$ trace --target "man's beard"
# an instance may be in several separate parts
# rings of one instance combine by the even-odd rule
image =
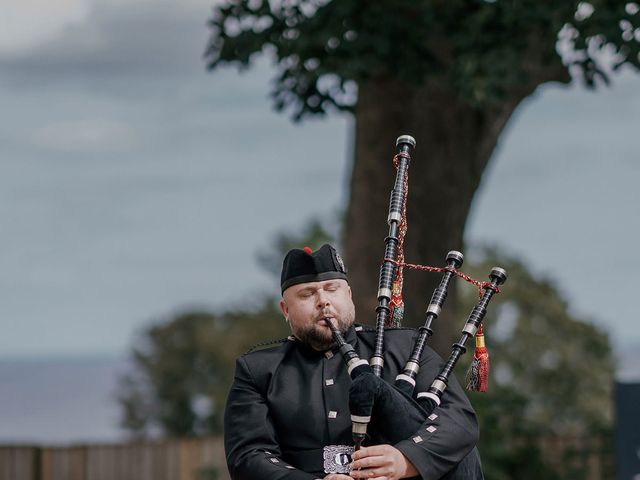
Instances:
[[[295,336],[304,343],[319,351],[324,351],[332,348],[336,346],[336,343],[330,331],[322,325],[318,323],[314,323],[306,328],[295,333]],[[344,318],[331,318],[332,323],[336,326],[340,333],[344,335],[354,322],[354,316],[348,313]]]

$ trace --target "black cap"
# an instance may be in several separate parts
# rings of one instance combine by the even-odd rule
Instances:
[[[288,252],[284,258],[281,276],[281,288],[282,292],[293,285],[310,282],[316,282],[334,279],[342,279],[347,280],[346,269],[342,259],[332,246],[325,244],[314,252],[310,248],[306,247],[303,249],[293,249]]]

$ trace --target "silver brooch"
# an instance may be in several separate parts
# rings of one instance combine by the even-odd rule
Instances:
[[[336,445],[330,445],[323,448],[324,468],[325,473],[335,473],[346,474],[350,473],[351,469],[350,465],[352,461],[351,456],[354,450],[354,446]]]

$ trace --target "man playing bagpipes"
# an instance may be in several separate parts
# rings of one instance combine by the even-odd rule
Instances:
[[[351,380],[326,321],[332,321],[361,358],[370,358],[374,350],[375,331],[354,325],[355,313],[345,270],[341,259],[331,246],[325,245],[316,251],[291,250],[285,258],[281,277],[282,293],[281,309],[291,328],[292,336],[280,345],[247,354],[237,360],[235,378],[227,402],[224,427],[225,447],[230,474],[233,480],[305,479],[347,480],[353,478],[397,479],[406,478],[438,479],[444,477],[471,452],[478,439],[478,427],[473,409],[455,378],[449,379],[448,388],[439,407],[412,436],[390,444],[376,432],[377,426],[383,424],[392,429],[398,418],[377,418],[374,406],[367,445],[354,454],[350,474],[328,473],[347,470],[352,449],[352,425],[349,406],[349,388]],[[385,334],[385,368],[382,379],[392,383],[402,371],[416,336],[414,329],[386,329]],[[422,355],[420,371],[416,379],[417,389],[427,390],[442,367],[443,360],[427,347]],[[477,455],[474,451],[464,463],[465,471],[456,471],[456,478],[476,479],[482,477]]]
[[[415,139],[402,135],[397,142],[399,151],[393,161],[398,171],[391,197],[388,221],[390,228],[380,275],[375,331],[355,324],[355,311],[343,261],[332,246],[326,245],[314,252],[310,248],[290,250],[285,257],[281,275],[282,300],[280,308],[293,334],[277,346],[246,354],[237,360],[235,377],[226,405],[224,427],[225,447],[229,471],[234,480],[300,479],[350,480],[355,479],[395,480],[401,478],[458,480],[483,478],[477,449],[478,427],[474,411],[452,372],[469,338],[476,336],[479,346],[482,342],[482,323],[488,303],[506,278],[506,271],[496,267],[490,273],[491,282],[478,282],[456,270],[462,265],[462,254],[453,250],[447,256],[447,266],[442,268],[419,266],[404,263],[403,242],[406,226],[407,169]],[[432,323],[440,313],[450,281],[456,275],[479,286],[481,297],[466,321],[460,340],[453,345],[451,355],[445,362],[426,345]],[[402,313],[402,267],[443,272],[443,277],[427,308],[425,325],[419,329],[390,328]],[[470,385],[480,391],[486,386],[487,362],[474,357]]]

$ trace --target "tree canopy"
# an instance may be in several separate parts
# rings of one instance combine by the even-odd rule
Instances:
[[[572,313],[568,304],[552,280],[535,276],[521,261],[492,249],[486,249],[481,253],[484,257],[481,262],[471,262],[466,271],[478,278],[486,277],[492,265],[498,264],[506,267],[509,277],[500,294],[495,296],[487,316],[485,334],[487,344],[492,356],[492,380],[496,386],[512,389],[527,399],[527,404],[520,413],[520,418],[526,418],[547,432],[583,435],[590,431],[602,429],[612,423],[612,387],[614,362],[608,335],[604,329]],[[468,306],[464,309],[470,311],[469,305],[478,300],[474,291],[464,288],[462,301]]]
[[[237,310],[218,314],[209,312],[186,312],[148,329],[133,352],[134,370],[121,379],[119,397],[123,413],[122,425],[137,436],[170,435],[182,437],[222,432],[222,415],[228,389],[233,379],[234,361],[237,356],[245,352],[253,345],[268,339],[282,338],[288,335],[287,328],[274,302],[270,298],[254,311]]]
[[[324,113],[332,109],[353,111],[356,100],[356,85],[373,77],[391,77],[421,86],[429,79],[436,78],[454,87],[457,93],[472,105],[482,105],[504,99],[510,90],[529,84],[537,85],[550,80],[569,82],[570,73],[580,76],[588,86],[595,86],[598,79],[606,80],[609,68],[620,68],[624,63],[640,69],[639,7],[637,3],[617,0],[603,0],[558,2],[482,0],[450,1],[387,0],[372,2],[352,0],[290,0],[286,1],[234,0],[216,7],[210,25],[213,33],[205,54],[210,69],[227,63],[247,68],[256,55],[265,51],[276,59],[278,73],[274,83],[273,96],[277,109],[291,107],[296,118]]]
[[[469,394],[478,415],[481,428],[480,449],[487,478],[497,479],[524,478],[588,478],[589,468],[584,462],[576,461],[570,454],[585,455],[588,449],[597,448],[583,443],[584,451],[556,452],[555,461],[549,461],[544,442],[555,435],[588,440],[599,436],[605,440],[610,438],[613,412],[612,397],[614,362],[608,335],[605,330],[575,315],[552,280],[534,274],[520,261],[493,248],[485,248],[476,253],[476,260],[471,260],[466,270],[476,278],[483,278],[495,264],[506,267],[510,277],[490,306],[485,322],[485,340],[490,353],[491,370],[489,392]],[[477,293],[465,285],[460,285],[462,310],[468,312],[477,300]],[[613,478],[613,471],[602,471],[606,478]],[[606,450],[597,453],[605,456]]]

